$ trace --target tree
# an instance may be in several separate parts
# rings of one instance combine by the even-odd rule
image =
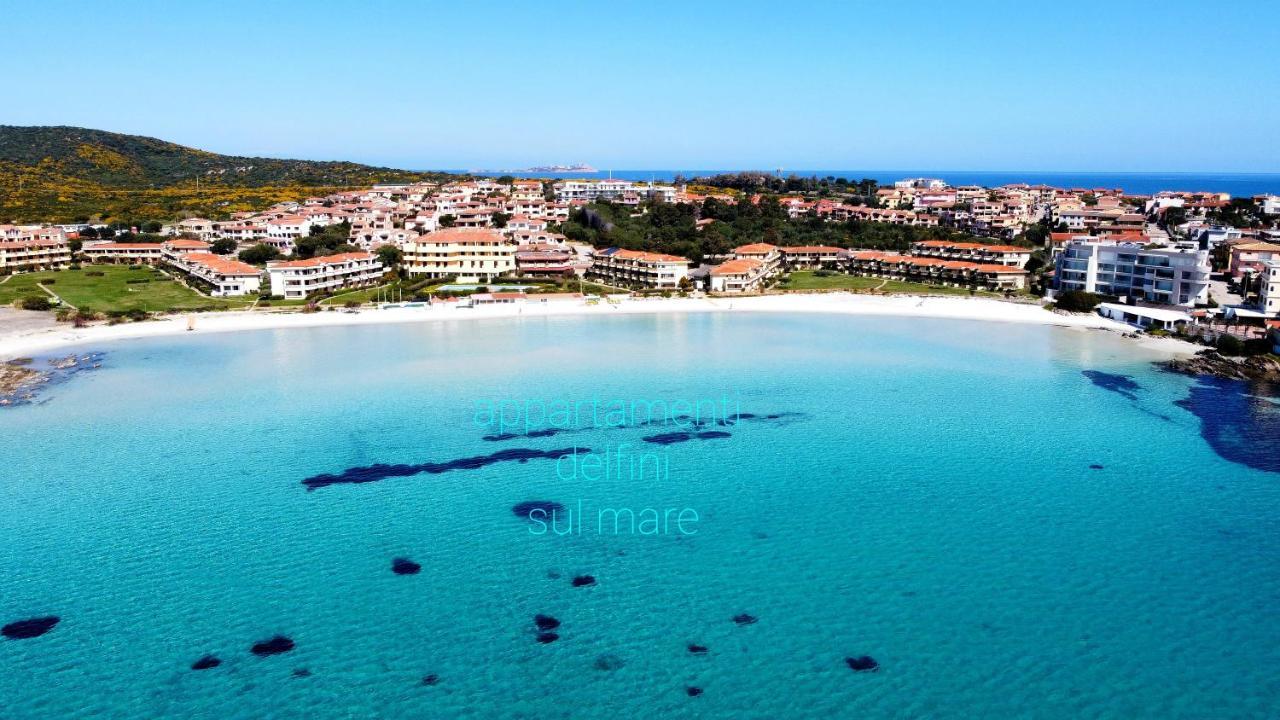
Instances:
[[[439,225],[443,228],[450,228],[454,226],[456,222],[456,218],[454,215],[446,214],[439,217]]]
[[[1070,312],[1090,312],[1101,302],[1102,298],[1096,294],[1077,290],[1070,290],[1059,294],[1055,300],[1056,308]]]
[[[141,228],[143,232],[153,234],[159,233],[162,231],[163,227],[161,223],[157,221],[150,221],[143,224]]]
[[[234,240],[224,238],[213,241],[210,245],[210,251],[215,254],[222,255],[228,255],[232,253],[236,250],[237,244]]]
[[[240,252],[238,256],[239,260],[246,263],[257,265],[261,265],[281,257],[280,252],[272,246],[260,243]]]
[[[514,176],[508,175],[503,175],[498,177],[495,181],[499,184],[504,185],[509,187],[513,185],[515,180]]]
[[[393,245],[383,245],[374,250],[378,260],[385,268],[390,269],[399,265],[403,258],[403,253],[399,248]]]
[[[508,222],[511,218],[511,215],[504,212],[494,212],[491,217],[494,228],[505,228]]]
[[[98,230],[91,225],[80,230],[79,233],[80,237],[86,239],[94,239],[98,238],[99,234]]]

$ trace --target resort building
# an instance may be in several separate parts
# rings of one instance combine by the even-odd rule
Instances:
[[[210,295],[217,297],[240,296],[260,291],[261,283],[261,270],[251,265],[222,256],[204,252],[190,252],[170,259],[170,264],[198,283],[208,286]]]
[[[690,261],[686,258],[667,254],[609,248],[595,253],[590,273],[608,283],[622,285],[637,285],[650,288],[673,289],[678,288],[681,281],[688,277]]]
[[[914,256],[874,251],[851,252],[847,260],[851,273],[931,284],[947,285],[961,287],[978,287],[998,291],[1020,290],[1027,286],[1027,272],[1020,268],[1005,265],[977,263],[966,261]]]
[[[85,245],[80,252],[81,256],[88,262],[129,263],[142,263],[153,264],[165,260],[162,243],[138,243],[102,242],[91,245]]]
[[[18,272],[44,270],[53,270],[66,268],[71,263],[71,253],[69,243],[63,234],[62,239],[51,239],[31,238],[12,240],[0,240],[0,273],[7,274]]]
[[[331,292],[338,289],[360,287],[376,283],[382,277],[383,267],[373,254],[365,252],[354,252],[299,260],[268,262],[266,271],[269,279],[271,294],[289,299],[302,299],[319,292]]]
[[[912,243],[912,254],[917,256],[969,261],[982,264],[996,264],[1017,267],[1024,267],[1031,257],[1033,251],[1029,248],[1006,245],[995,245],[979,243],[935,240]]]
[[[515,273],[517,245],[494,229],[445,229],[423,235],[402,246],[404,268],[411,275],[438,278],[453,277],[462,282],[480,282]]]
[[[577,274],[576,254],[572,249],[562,245],[544,244],[519,245],[515,258],[519,276],[538,277],[562,277]]]
[[[675,187],[640,183],[625,180],[609,179],[582,179],[580,180],[564,180],[553,184],[556,201],[565,202],[576,200],[590,202],[598,200],[604,200],[638,204],[641,199],[654,198],[667,202],[676,202],[678,193]]]
[[[733,259],[757,261],[762,266],[760,271],[765,277],[774,273],[780,268],[782,255],[778,247],[767,243],[755,243],[737,247],[733,251]]]
[[[711,291],[727,293],[753,292],[762,289],[769,275],[769,270],[765,263],[759,260],[751,259],[733,259],[712,268],[709,274]]]
[[[838,263],[844,250],[838,247],[826,246],[798,246],[781,248],[782,262],[788,269],[801,268],[815,268],[834,265]]]
[[[1210,266],[1208,251],[1149,246],[1138,242],[1120,242],[1077,239],[1067,243],[1056,261],[1055,278],[1057,291],[1078,290],[1110,296],[1132,298],[1146,302],[1188,307],[1208,302]]]

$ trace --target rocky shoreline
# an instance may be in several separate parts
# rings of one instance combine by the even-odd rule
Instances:
[[[101,367],[102,353],[90,353],[82,355],[69,355],[44,361],[45,368],[36,368],[31,358],[20,358],[0,363],[0,406],[13,406],[33,402],[42,389],[75,373]]]
[[[1210,376],[1234,380],[1280,382],[1280,359],[1270,355],[1260,355],[1240,357],[1224,356],[1212,348],[1198,352],[1190,358],[1172,359],[1161,363],[1162,368],[1175,372],[1197,376]]]

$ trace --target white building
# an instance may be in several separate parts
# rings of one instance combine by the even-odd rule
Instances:
[[[625,285],[641,285],[647,287],[666,289],[677,289],[681,281],[688,277],[689,259],[682,257],[665,254],[627,250],[618,248],[609,248],[595,253],[590,273],[612,284]]]
[[[364,252],[354,252],[299,260],[267,262],[267,273],[270,283],[271,294],[289,299],[301,299],[322,291],[330,292],[343,288],[363,286],[378,282],[383,273],[383,267],[373,254]]]
[[[1134,298],[1146,302],[1188,307],[1208,302],[1210,264],[1208,251],[1149,246],[1141,243],[1076,239],[1068,242],[1056,262],[1056,287],[1058,291],[1078,290],[1110,296]]]
[[[1265,269],[1260,276],[1259,301],[1259,309],[1266,315],[1270,317],[1280,317],[1280,260],[1270,260],[1265,265]]]
[[[260,290],[262,271],[251,265],[226,257],[205,252],[192,252],[173,256],[169,261],[172,266],[185,273],[190,277],[209,286],[209,294],[216,297],[248,295]]]
[[[1153,308],[1113,303],[1101,303],[1097,309],[1098,315],[1144,329],[1158,329],[1172,331],[1180,324],[1192,323],[1192,319],[1188,313],[1159,308]]]
[[[514,275],[516,268],[515,258],[517,245],[496,229],[446,229],[426,234],[402,245],[404,269],[411,275],[437,278],[454,277],[461,282],[476,282],[487,281],[502,275]]]

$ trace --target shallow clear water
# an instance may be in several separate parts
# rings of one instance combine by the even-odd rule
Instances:
[[[1194,382],[1155,371],[1133,345],[1109,334],[1011,325],[894,319],[736,314],[523,319],[312,329],[157,339],[106,346],[105,367],[49,389],[43,403],[0,411],[0,622],[51,614],[63,620],[42,638],[0,641],[0,716],[9,717],[623,717],[1266,717],[1280,698],[1280,475],[1222,458],[1201,435],[1201,419],[1182,405]],[[594,428],[548,437],[483,440],[475,403],[501,399],[711,399],[728,395],[746,413],[783,415],[717,428],[731,436],[660,445],[641,441],[671,428]],[[306,489],[303,479],[381,463],[442,463],[511,449],[603,448],[623,442],[669,460],[667,477],[573,479],[546,458]],[[615,535],[593,525],[597,508],[693,508],[697,534]],[[554,500],[589,513],[580,535],[539,534],[510,508],[525,500]],[[249,646],[279,633],[297,642],[288,654],[256,658]],[[532,619],[539,612],[561,619],[558,642],[538,644]],[[1119,392],[1081,373],[1127,374],[1138,387]],[[880,671],[854,674],[843,659],[873,655]],[[190,663],[209,652],[224,660],[215,670],[191,671]],[[421,563],[417,576],[391,573],[395,556]],[[603,655],[616,656],[621,668],[596,669]],[[595,586],[572,587],[577,574],[593,574]]]

